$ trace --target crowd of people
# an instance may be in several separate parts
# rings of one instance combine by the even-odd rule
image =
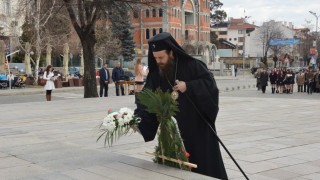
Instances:
[[[257,80],[257,85],[258,90],[262,89],[262,93],[266,93],[265,92],[270,80],[272,94],[278,93],[283,94],[283,93],[290,94],[294,93],[294,86],[296,83],[298,87],[296,92],[306,92],[311,95],[313,92],[318,93],[320,92],[320,78],[319,71],[320,73],[320,68],[317,68],[315,72],[312,67],[310,67],[306,69],[300,69],[299,72],[295,72],[291,69],[281,68],[283,69],[274,69],[270,72],[267,72],[267,68],[259,69],[255,73],[255,77]]]

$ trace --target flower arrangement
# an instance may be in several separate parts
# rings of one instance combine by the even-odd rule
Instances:
[[[109,109],[107,115],[103,120],[99,127],[100,135],[97,139],[98,142],[102,137],[104,137],[104,145],[108,144],[108,146],[112,146],[112,144],[122,136],[127,134],[132,126],[136,125],[140,122],[140,118],[136,117],[131,109],[124,107],[125,108],[121,108],[119,112],[112,110],[114,109]]]

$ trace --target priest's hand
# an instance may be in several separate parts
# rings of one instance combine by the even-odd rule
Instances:
[[[183,81],[179,81],[179,83],[178,84],[174,86],[174,90],[179,91],[182,93],[183,93],[187,90],[186,83]]]

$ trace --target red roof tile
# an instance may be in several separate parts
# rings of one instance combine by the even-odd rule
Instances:
[[[258,26],[246,23],[244,24],[235,25],[231,25],[230,24],[229,29],[246,29],[257,28]]]
[[[230,20],[232,24],[233,23],[243,23],[244,21],[244,19],[242,18],[240,19],[232,19]]]

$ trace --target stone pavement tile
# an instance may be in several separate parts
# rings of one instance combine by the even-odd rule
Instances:
[[[155,178],[156,179],[165,179],[176,180],[178,179],[172,177],[147,170],[136,167],[121,163],[113,163],[111,164],[105,164],[102,166],[97,166],[85,168],[86,171],[101,175],[102,176],[112,179],[129,179],[127,178],[134,180]]]
[[[6,157],[0,158],[0,169],[13,167],[27,165],[31,163],[29,162],[24,160],[16,157],[10,156],[8,157]]]
[[[79,169],[75,169],[77,170],[73,170],[64,172],[62,173],[68,176],[78,180],[107,180],[110,178],[93,173],[89,172],[85,170]],[[108,173],[107,171],[106,174]]]
[[[109,162],[114,162],[122,158],[124,158],[119,155],[112,153],[102,153],[98,151],[94,152],[92,151],[85,156],[84,156],[69,158],[57,159],[49,161],[47,161],[39,162],[38,164],[43,167],[56,171],[60,172],[61,171],[73,170],[81,168],[104,164],[104,163]]]
[[[138,159],[132,158],[127,158],[122,158],[119,162],[133,167],[151,171],[155,172],[172,177],[181,179],[194,180],[199,180],[214,179],[214,178],[195,173],[189,172],[184,170],[180,170],[176,168],[173,168],[159,164],[155,163],[151,163],[147,161],[142,161]],[[154,178],[156,177],[152,177],[152,179]]]
[[[283,170],[293,172],[298,174],[303,175],[314,173],[320,171],[320,168],[318,167],[312,166],[305,163],[306,164],[299,164],[286,167],[280,168]]]
[[[264,161],[261,162],[257,162],[242,166],[242,167],[244,170],[246,172],[250,174],[255,174],[260,172],[267,171],[280,168],[281,167],[286,166],[278,163],[275,163]]]
[[[51,171],[42,167],[33,164],[29,164],[29,165],[20,166],[12,167],[8,168],[0,169],[0,177],[6,180],[16,179],[20,179],[37,176],[42,174],[46,174],[51,173]]]
[[[272,170],[271,170],[263,172],[258,173],[258,175],[260,175],[272,178],[278,179],[280,180],[289,179],[301,176],[299,174],[288,171],[281,169],[274,169]]]
[[[240,177],[244,178],[244,177],[240,171],[240,170],[227,169],[226,167],[227,174],[229,179],[239,178]],[[248,173],[247,176],[249,176]]]
[[[60,142],[46,142],[44,143],[38,143],[27,145],[22,145],[18,146],[8,147],[1,148],[1,151],[14,155],[30,154],[34,153],[38,153],[57,150],[64,149],[65,149],[71,146],[67,144]]]
[[[318,167],[320,167],[320,160],[312,160],[314,161],[309,161],[307,164]]]
[[[35,153],[29,154],[18,155],[17,157],[36,163],[48,161],[62,159],[66,159],[70,158],[70,159],[84,156],[88,156],[96,151],[91,150],[76,148],[67,148],[69,149],[64,149],[48,151]]]
[[[301,177],[312,180],[319,180],[320,178],[320,171],[319,173],[318,173],[309,174]]]
[[[238,156],[237,159],[238,159],[249,162],[255,162],[268,160],[274,158],[266,155],[260,154],[252,154],[250,155],[242,156]]]
[[[72,178],[69,176],[59,173],[51,173],[47,174],[39,175],[27,178],[23,178],[23,180],[77,180],[73,178]]]
[[[301,164],[307,162],[306,160],[297,159],[292,157],[293,156],[288,156],[286,157],[275,158],[273,159],[267,160],[267,161],[275,163],[278,163],[290,166],[291,165]]]
[[[0,158],[6,157],[9,156],[7,153],[0,152]]]
[[[253,174],[255,175],[247,175],[249,179],[256,180],[278,180],[280,179],[270,177],[257,174]],[[229,178],[232,180],[243,180],[246,178],[242,177],[237,177],[239,178]]]
[[[320,156],[316,156],[314,155],[319,155],[320,153],[320,151],[311,151],[311,152],[296,154],[291,157],[293,157],[299,159],[310,161],[320,160]]]
[[[304,179],[301,175],[300,177],[290,178],[290,180],[309,180],[311,179],[305,178]]]

